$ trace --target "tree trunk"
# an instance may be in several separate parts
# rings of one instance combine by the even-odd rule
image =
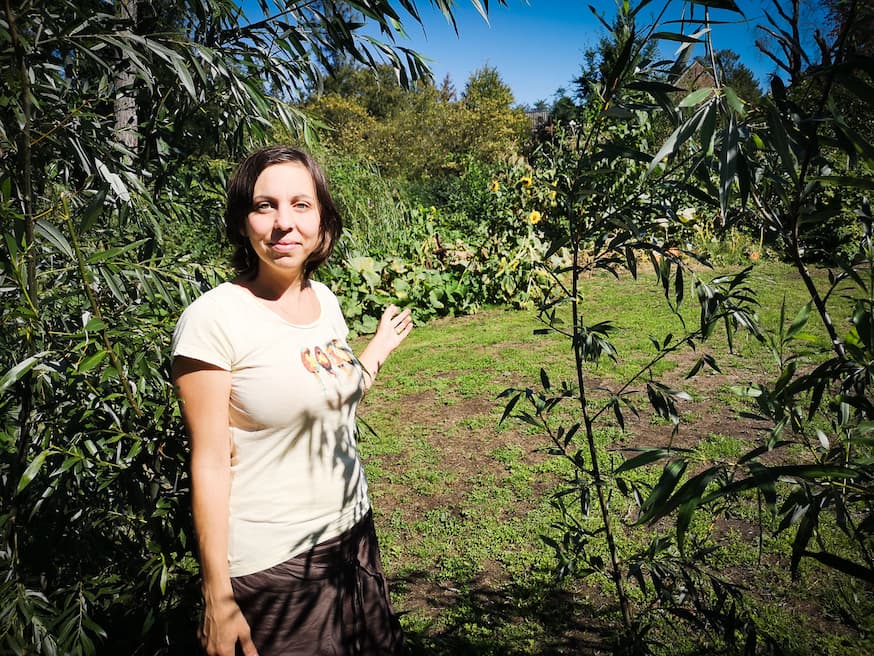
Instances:
[[[135,153],[138,147],[138,122],[135,89],[134,85],[135,79],[133,65],[120,57],[119,68],[115,78],[116,93],[114,106],[115,122],[114,136],[116,141]],[[135,25],[137,18],[137,0],[117,0],[116,9],[119,16],[129,22],[131,30]]]

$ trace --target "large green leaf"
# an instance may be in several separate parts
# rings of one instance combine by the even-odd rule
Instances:
[[[641,452],[632,458],[624,461],[615,471],[616,475],[620,473],[648,465],[663,459],[676,457],[677,451],[673,449],[655,448],[638,448],[628,450],[631,452]]]
[[[46,220],[42,219],[35,222],[35,230],[40,234],[60,252],[66,256],[72,261],[74,257],[72,248],[66,237],[53,225]]]
[[[730,116],[728,126],[724,133],[719,156],[719,173],[720,181],[719,190],[720,208],[723,217],[727,216],[730,202],[732,188],[738,168],[738,159],[742,156],[739,144],[739,134],[734,116]]]
[[[22,474],[17,486],[16,491],[20,493],[23,490],[30,484],[37,475],[42,467],[48,455],[52,454],[52,450],[43,450],[30,462],[25,470]]]
[[[28,357],[15,365],[4,373],[0,380],[0,395],[4,394],[9,387],[14,384],[24,376],[48,354],[47,350]]]
[[[665,466],[658,481],[648,496],[641,505],[641,517],[639,522],[648,521],[654,514],[661,514],[664,504],[670,497],[686,470],[688,463],[683,459],[677,459],[668,462]]]
[[[692,137],[701,125],[707,115],[709,106],[705,105],[699,109],[670,135],[658,152],[653,158],[647,170],[647,174],[651,173],[664,160],[674,154],[687,141]]]
[[[684,97],[680,102],[678,106],[684,108],[691,107],[695,107],[702,103],[705,100],[713,96],[715,89],[708,87],[706,88],[701,88],[693,91]]]

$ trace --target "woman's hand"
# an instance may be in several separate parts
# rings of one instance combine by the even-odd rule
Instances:
[[[392,304],[385,309],[379,322],[374,339],[378,338],[384,341],[389,348],[387,355],[392,351],[409,335],[413,328],[413,324],[410,310],[406,309],[402,311],[396,306]]]
[[[375,334],[358,359],[368,375],[365,376],[365,385],[368,389],[379,370],[390,353],[407,338],[413,328],[413,323],[410,310],[406,309],[402,311],[395,305],[389,305],[384,311],[380,320]]]
[[[199,632],[199,637],[201,645],[208,656],[234,656],[236,647],[239,642],[244,656],[257,656],[257,651],[252,640],[249,626],[238,605],[231,599],[215,604],[207,604],[204,615],[203,624]]]

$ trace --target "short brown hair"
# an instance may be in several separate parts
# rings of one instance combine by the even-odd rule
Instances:
[[[342,232],[342,221],[328,188],[327,180],[321,167],[308,153],[293,147],[278,145],[256,150],[240,163],[228,183],[227,201],[225,215],[225,229],[228,240],[233,245],[232,264],[237,272],[246,277],[254,277],[258,270],[259,260],[245,233],[245,224],[248,214],[253,210],[253,194],[256,181],[262,172],[270,166],[288,162],[298,163],[306,168],[312,177],[316,192],[320,215],[319,235],[320,243],[304,264],[304,276],[307,280],[313,272],[329,258]]]

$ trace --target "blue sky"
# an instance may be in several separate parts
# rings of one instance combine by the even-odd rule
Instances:
[[[469,0],[458,0],[455,11],[458,29],[457,37],[440,12],[425,2],[418,2],[425,29],[409,20],[405,22],[409,39],[397,43],[413,48],[429,59],[431,68],[438,83],[448,74],[460,94],[472,72],[486,65],[496,68],[504,82],[510,86],[518,104],[532,105],[539,100],[551,101],[559,87],[571,89],[570,81],[578,74],[585,50],[595,46],[606,32],[587,6],[592,5],[610,21],[615,14],[615,0],[508,0],[508,7],[502,7],[494,0],[490,1],[489,24],[484,21]],[[745,16],[722,10],[711,10],[711,19],[732,22],[714,27],[714,44],[717,49],[728,48],[735,50],[763,84],[775,68],[774,64],[755,48],[755,40],[762,36],[756,25],[764,23],[763,10],[771,5],[770,0],[735,0]],[[642,13],[645,19],[652,19],[654,11],[661,9],[664,0],[654,0]],[[685,3],[675,0],[673,16],[677,18]],[[662,54],[673,55],[673,43]],[[696,16],[703,16],[703,8],[695,7]]]

